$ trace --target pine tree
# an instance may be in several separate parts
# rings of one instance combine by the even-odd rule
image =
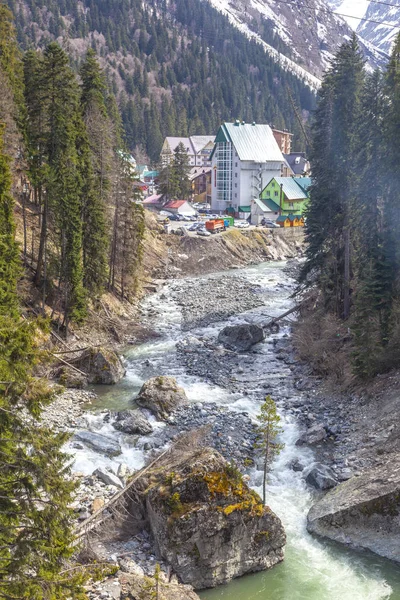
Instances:
[[[279,424],[281,419],[277,412],[275,403],[270,396],[267,396],[260,409],[260,413],[257,417],[260,423],[258,427],[258,432],[260,437],[260,441],[258,445],[263,451],[263,505],[266,501],[266,495],[267,473],[273,458],[277,456],[283,448],[283,444],[276,441],[279,434],[282,433],[282,428]]]
[[[60,451],[67,437],[63,434],[57,434],[38,426],[37,421],[43,404],[50,401],[52,394],[44,383],[31,375],[33,366],[38,363],[37,325],[21,319],[17,296],[17,283],[20,273],[18,250],[14,237],[13,202],[10,192],[11,180],[8,158],[3,154],[2,128],[0,134],[0,382],[0,451],[2,467],[0,471],[0,596],[4,598],[37,599],[52,598],[60,600],[70,596],[83,599],[82,579],[78,572],[67,572],[66,561],[73,553],[72,512],[68,507],[74,487],[67,477],[69,458]]]
[[[308,260],[302,274],[303,281],[311,271],[323,292],[325,305],[334,309],[341,318],[347,319],[350,314],[350,290],[352,269],[351,265],[352,243],[351,237],[357,175],[354,163],[354,155],[357,139],[356,130],[360,108],[360,94],[364,77],[364,61],[355,36],[352,40],[342,45],[324,79],[315,121],[312,155],[314,181],[310,193],[311,198],[307,215]]]
[[[178,199],[189,199],[191,194],[191,183],[189,177],[190,169],[189,158],[184,144],[180,142],[174,152],[174,155],[172,163],[172,168],[175,175],[177,188],[176,192]]]
[[[104,287],[106,279],[108,241],[106,227],[106,204],[109,197],[111,185],[110,180],[110,173],[112,157],[112,126],[107,114],[107,110],[104,97],[106,92],[105,79],[96,58],[94,51],[90,49],[82,66],[80,73],[82,81],[81,94],[81,101],[82,113],[86,131],[81,138],[81,160],[83,184],[83,204],[82,209],[83,231],[83,255],[84,285],[92,297],[100,295]]]
[[[355,311],[353,328],[355,345],[354,360],[355,373],[361,377],[371,376],[376,372],[383,347],[387,344],[392,292],[393,273],[384,255],[385,239],[383,228],[383,216],[384,204],[382,199],[385,180],[385,152],[383,144],[382,129],[386,103],[383,88],[383,74],[376,70],[372,75],[367,76],[361,99],[361,113],[358,125],[358,153],[356,157],[356,167],[359,174],[359,182],[357,188],[357,205],[355,211],[355,227],[356,231],[355,248]]]

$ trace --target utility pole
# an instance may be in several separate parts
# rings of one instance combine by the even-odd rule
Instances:
[[[286,88],[290,103],[291,103],[293,110],[298,121],[305,139],[307,146],[307,151],[311,146],[311,141],[305,129],[299,110],[294,99],[291,91],[288,85],[287,84]]]

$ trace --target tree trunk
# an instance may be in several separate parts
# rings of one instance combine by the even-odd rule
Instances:
[[[36,272],[34,282],[37,286],[40,282],[41,278],[41,273],[43,264],[45,247],[46,240],[47,234],[47,220],[48,206],[47,195],[46,193],[43,207],[41,223],[40,242],[39,247],[37,265]]]
[[[344,279],[343,302],[343,315],[344,321],[348,319],[350,315],[350,235],[349,218],[347,214],[345,223],[344,234]]]

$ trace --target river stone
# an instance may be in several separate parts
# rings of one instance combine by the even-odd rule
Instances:
[[[88,380],[87,376],[77,371],[71,367],[67,366],[62,366],[58,371],[56,375],[58,383],[63,386],[67,388],[82,389],[87,386]]]
[[[93,475],[102,481],[107,485],[111,485],[120,488],[124,488],[124,484],[122,482],[115,474],[100,467],[93,472]]]
[[[221,330],[218,336],[218,341],[226,348],[240,352],[244,352],[250,349],[254,345],[264,340],[264,332],[261,326],[253,324],[242,324],[227,326],[222,330]]]
[[[137,404],[153,412],[158,419],[168,419],[169,415],[179,406],[187,402],[186,394],[183,388],[179,387],[175,378],[168,376],[159,376],[152,378],[145,382],[139,392],[138,396],[135,400]]]
[[[317,444],[326,439],[327,435],[325,428],[321,425],[316,424],[311,427],[304,433],[300,437],[296,442],[296,445],[300,446],[301,445],[313,445]]]
[[[336,486],[338,482],[332,469],[329,467],[320,463],[315,463],[310,466],[304,470],[303,475],[307,483],[313,487],[318,490],[325,490],[330,489]]]
[[[359,549],[367,549],[381,556],[400,563],[400,455],[396,455],[388,464],[367,471],[360,475],[340,484],[311,507],[308,516],[308,530],[313,533]]]
[[[213,448],[201,448],[175,461],[172,466],[157,473],[157,480],[146,491],[146,508],[150,527],[160,555],[172,568],[181,582],[190,584],[196,589],[208,588],[227,583],[232,579],[248,573],[260,571],[270,568],[283,560],[286,537],[281,521],[268,507],[263,505],[259,496],[249,488],[240,473],[234,468]]]
[[[125,410],[117,413],[116,421],[113,423],[113,427],[119,431],[129,434],[147,435],[153,432],[153,427],[140,410]]]
[[[97,452],[103,453],[110,457],[119,455],[122,451],[120,445],[114,440],[103,435],[85,430],[75,432],[73,439],[77,440],[85,444]]]
[[[119,357],[115,352],[104,348],[90,348],[83,353],[79,358],[78,362],[79,368],[88,374],[88,382],[94,384],[103,384],[108,385],[115,384],[120,381],[125,374],[125,370]]]

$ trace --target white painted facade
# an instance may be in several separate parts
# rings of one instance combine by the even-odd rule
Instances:
[[[232,208],[237,212],[240,206],[251,206],[252,198],[259,198],[262,191],[272,178],[281,176],[283,167],[286,163],[282,154],[271,133],[272,140],[268,139],[266,146],[272,145],[271,160],[259,160],[262,156],[260,149],[255,147],[254,153],[256,160],[250,160],[251,150],[247,149],[244,160],[240,158],[240,150],[236,149],[235,142],[222,142],[216,141],[215,148],[212,157],[212,187],[211,210],[219,212],[225,212],[227,208]],[[266,149],[264,155],[268,159],[268,150]],[[269,126],[258,126],[264,128]]]

